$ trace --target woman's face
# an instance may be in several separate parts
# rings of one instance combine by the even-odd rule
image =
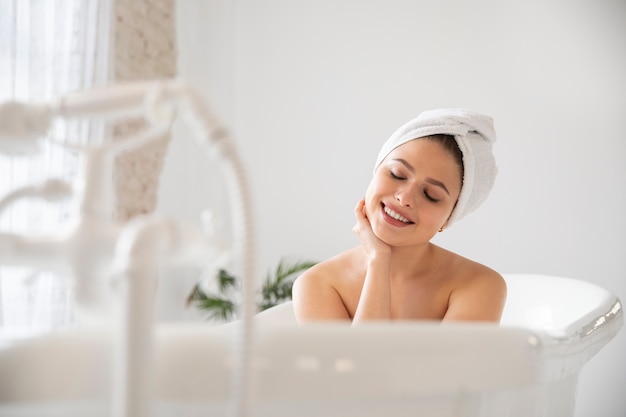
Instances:
[[[374,232],[379,239],[392,246],[407,246],[427,243],[447,221],[457,201],[461,187],[461,172],[452,155],[448,154],[439,143],[426,139],[416,139],[399,146],[390,153],[377,168],[366,192],[366,213]]]

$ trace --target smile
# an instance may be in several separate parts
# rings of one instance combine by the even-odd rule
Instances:
[[[413,222],[392,210],[388,207],[387,206],[383,206],[384,212],[389,216],[394,219],[402,222],[408,224],[412,224]]]

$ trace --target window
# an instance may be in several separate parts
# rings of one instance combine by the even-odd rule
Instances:
[[[49,101],[67,92],[104,82],[109,79],[110,0],[0,0],[0,103],[12,100],[31,102]],[[27,267],[8,267],[0,254],[0,294],[0,338],[31,334],[72,324],[72,316],[68,287],[61,277],[46,271],[37,271]],[[52,177],[71,179],[76,175],[77,159],[68,151],[57,145],[44,144],[38,156],[14,157],[0,154],[0,197],[18,187]],[[63,228],[70,209],[68,204],[56,206],[35,201],[21,200],[0,212],[0,234],[13,233],[55,233]],[[49,134],[59,140],[69,137],[86,141],[98,139],[97,127],[83,123],[57,123],[51,129]]]

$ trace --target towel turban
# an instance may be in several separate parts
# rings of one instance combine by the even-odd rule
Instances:
[[[455,139],[457,144],[463,155],[464,172],[460,195],[448,222],[448,226],[476,209],[487,197],[493,187],[498,170],[492,150],[496,137],[492,118],[486,115],[468,110],[451,108],[432,110],[421,113],[417,117],[400,127],[383,145],[378,155],[375,170],[389,153],[402,144],[422,137],[439,134],[452,135]]]

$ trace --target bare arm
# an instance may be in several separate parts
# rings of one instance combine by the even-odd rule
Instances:
[[[387,320],[391,319],[391,289],[389,277],[389,256],[376,256],[369,259],[366,275],[356,311],[352,323],[356,323],[369,320]]]
[[[375,236],[365,212],[364,200],[361,200],[355,209],[356,223],[353,230],[359,239],[368,257],[367,271],[356,311],[353,319],[353,323],[369,320],[391,320],[391,297],[390,270],[391,248]]]
[[[489,270],[469,280],[466,284],[454,289],[450,295],[448,308],[443,320],[446,321],[482,321],[499,323],[505,303],[507,290],[505,281],[500,275],[493,271]]]
[[[352,319],[354,323],[367,320],[382,320],[391,318],[391,292],[389,276],[390,256],[391,251],[390,247],[376,237],[373,232],[364,211],[364,201],[361,200],[355,210],[357,221],[354,231],[361,241],[361,246],[366,255],[367,267],[361,292],[358,297],[358,303],[354,303],[354,317],[349,311],[336,285],[342,280],[346,278],[346,268],[351,268],[345,260],[332,259],[318,264],[304,273],[295,281],[292,294],[294,309],[298,322],[314,320],[348,320]],[[354,301],[353,294],[343,294]],[[346,286],[341,286],[347,291]]]
[[[390,289],[388,275],[388,260],[382,259],[372,259],[369,263],[364,283],[353,318],[347,308],[339,292],[332,284],[333,278],[336,274],[336,266],[332,262],[320,263],[299,276],[294,283],[292,291],[293,304],[297,322],[302,323],[308,321],[331,320],[351,320],[356,323],[368,320],[374,320],[389,319],[391,310]]]
[[[308,321],[323,320],[350,320],[349,313],[348,313],[339,294],[330,282],[326,265],[321,263],[308,270],[296,279],[293,286],[292,293],[294,311],[298,322],[301,323]]]

